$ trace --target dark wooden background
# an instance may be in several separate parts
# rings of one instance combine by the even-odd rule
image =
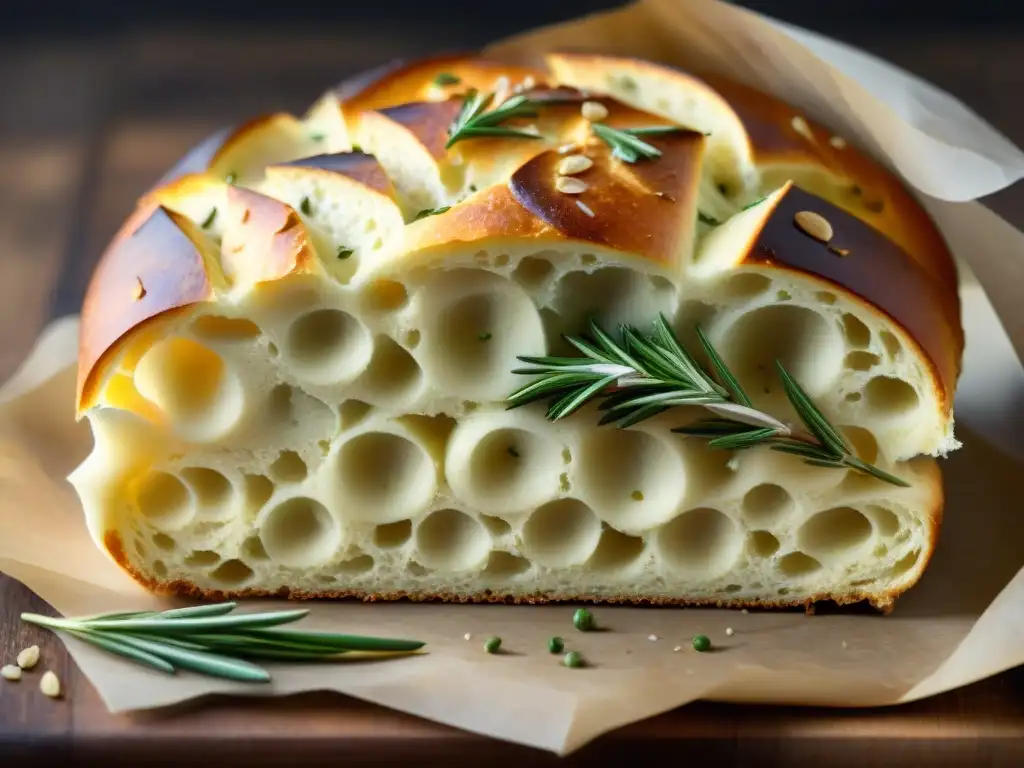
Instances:
[[[48,319],[77,310],[95,258],[138,196],[186,150],[212,131],[260,112],[282,109],[300,111],[338,78],[393,57],[467,48],[529,26],[616,3],[485,3],[415,3],[380,2],[351,13],[347,3],[233,6],[178,1],[172,10],[152,3],[0,3],[0,379],[9,376]],[[180,764],[229,756],[262,765],[411,761],[456,764],[554,762],[544,755],[476,737],[336,696],[308,696],[267,705],[224,702],[146,717],[112,717],[54,640],[18,624],[17,613],[46,608],[19,585],[0,577],[0,664],[10,661],[21,647],[39,642],[69,691],[62,703],[43,699],[32,679],[20,687],[0,682],[0,764],[23,765],[29,760],[139,765]],[[1019,670],[934,699],[898,708],[858,712],[696,704],[611,734],[577,754],[571,763],[663,753],[690,761],[744,765],[1024,765],[1024,673]],[[1015,141],[1024,145],[1024,14],[1018,4],[958,3],[946,14],[933,2],[923,16],[916,3],[862,2],[857,4],[753,2],[747,4],[841,37],[889,59],[961,97]],[[1019,226],[1024,225],[1024,197],[1014,189],[991,201],[996,210]]]

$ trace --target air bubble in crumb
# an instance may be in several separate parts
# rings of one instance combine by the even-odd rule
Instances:
[[[16,661],[18,666],[22,669],[31,669],[38,663],[40,656],[40,650],[37,644],[24,649],[18,653]]]

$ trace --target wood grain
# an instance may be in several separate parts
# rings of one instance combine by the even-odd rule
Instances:
[[[23,646],[40,644],[45,667],[55,670],[65,686],[64,699],[51,702],[38,691],[39,670],[17,683],[0,683],[0,764],[125,765],[190,765],[231,758],[251,765],[354,765],[411,761],[449,765],[587,764],[669,756],[710,765],[949,766],[1024,766],[1024,671],[1019,670],[912,705],[874,710],[840,710],[695,704],[610,733],[564,761],[526,748],[492,741],[330,693],[265,701],[210,700],[156,713],[111,716],[53,636],[17,621],[19,612],[49,610],[20,584],[0,576],[0,663],[8,663]],[[393,57],[461,47],[472,36],[456,28],[427,36],[360,29],[343,41],[273,32],[227,40],[213,33],[152,33],[63,46],[13,45],[0,50],[0,244],[0,378],[11,374],[48,318],[77,310],[95,260],[134,202],[180,155],[210,132],[258,112],[304,109],[321,91],[345,75]],[[852,40],[956,93],[1018,143],[1024,143],[1024,112],[1016,95],[1024,84],[1024,42],[1018,36],[889,38]],[[1024,197],[1016,188],[996,196],[992,207],[1019,226],[1024,222]]]

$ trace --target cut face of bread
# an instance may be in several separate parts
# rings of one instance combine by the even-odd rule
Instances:
[[[628,95],[603,86],[623,60],[554,58],[551,73],[531,73],[471,59],[448,59],[389,70],[326,95],[302,120],[282,114],[254,122],[228,137],[202,170],[149,192],[108,249],[94,275],[83,311],[77,408],[92,425],[96,447],[72,476],[96,544],[147,587],[164,592],[526,601],[576,599],[688,604],[783,605],[866,599],[884,607],[919,578],[934,548],[943,504],[936,457],[955,447],[951,415],[962,344],[950,256],[928,219],[867,218],[795,174],[769,188],[740,110],[707,84],[639,62]],[[596,399],[564,419],[550,420],[539,402],[508,410],[508,396],[528,382],[520,357],[581,356],[567,337],[624,325],[651,334],[660,320],[713,376],[701,332],[750,399],[747,407],[794,436],[805,416],[775,367],[780,362],[834,428],[853,462],[829,469],[762,446],[730,451],[678,431],[702,425],[709,414],[701,405],[679,405],[624,428],[602,425]],[[466,88],[501,88],[531,105],[494,131],[456,141]],[[857,469],[859,460],[906,483],[902,488]]]

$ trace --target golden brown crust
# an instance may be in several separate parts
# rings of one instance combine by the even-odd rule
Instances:
[[[345,102],[346,111],[376,110],[401,104],[429,100],[436,90],[453,95],[472,89],[489,91],[495,89],[495,82],[502,77],[508,78],[510,84],[521,83],[529,77],[540,83],[547,77],[543,71],[525,67],[513,66],[465,55],[451,55],[419,60],[415,62],[394,61],[363,74],[347,79],[333,89],[338,98]],[[457,78],[458,82],[442,86],[435,85],[434,81],[439,73],[447,73]]]
[[[213,291],[204,253],[210,246],[201,233],[187,218],[157,204],[149,204],[139,208],[122,227],[102,256],[93,274],[84,300],[79,341],[77,404],[80,411],[93,405],[98,374],[115,354],[122,340],[141,325],[165,313],[208,299]]]
[[[960,370],[960,339],[952,330],[960,324],[951,322],[944,309],[944,299],[939,284],[896,243],[838,207],[795,186],[789,186],[775,202],[746,256],[746,263],[769,265],[819,277],[859,297],[903,327],[932,367],[937,401],[947,415],[952,409],[956,383]],[[834,236],[827,244],[807,235],[796,222],[796,215],[804,210],[818,214],[831,226]]]

